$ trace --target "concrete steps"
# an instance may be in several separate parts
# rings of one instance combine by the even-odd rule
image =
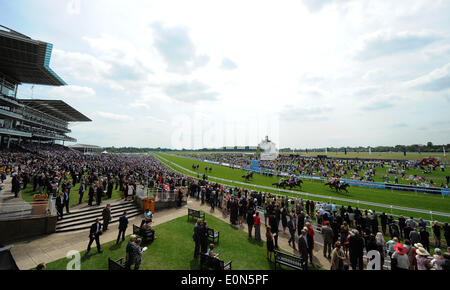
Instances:
[[[76,210],[71,211],[70,214],[64,214],[63,219],[58,221],[56,225],[56,232],[68,232],[89,229],[91,225],[95,222],[96,218],[100,218],[102,221],[102,212],[106,204],[99,206],[94,206],[87,208]],[[141,209],[136,206],[134,202],[125,202],[121,201],[111,205],[111,210],[112,220],[110,221],[110,225],[118,222],[119,218],[125,210],[127,212],[127,217],[129,218],[141,215],[142,213]]]

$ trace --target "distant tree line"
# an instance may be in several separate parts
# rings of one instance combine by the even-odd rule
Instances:
[[[418,144],[408,145],[382,146],[370,147],[373,152],[443,152],[443,145],[445,148],[445,152],[450,153],[450,144],[442,145],[435,145],[431,142],[429,142],[425,145]],[[278,150],[281,152],[324,152],[326,151],[330,153],[337,152],[369,152],[369,147],[364,147],[360,146],[358,147],[338,147],[316,148],[295,149],[289,148],[282,148]],[[136,153],[159,152],[164,152],[179,151],[181,150],[160,147],[156,148],[120,147],[106,147],[102,149],[112,153]],[[256,148],[253,146],[235,146],[233,147],[209,148],[198,149],[194,150],[184,148],[180,151],[213,152],[221,152],[225,151],[230,152],[257,152]]]
[[[450,144],[442,145],[435,145],[431,142],[429,142],[425,145],[418,144],[408,145],[382,146],[370,147],[371,153],[372,152],[418,152],[443,152],[444,147],[446,153],[450,152]],[[365,147],[360,146],[358,147],[343,147],[311,148],[299,149],[283,148],[278,151],[283,152],[307,152],[323,152],[327,151],[331,153],[336,152],[369,152],[369,147]]]

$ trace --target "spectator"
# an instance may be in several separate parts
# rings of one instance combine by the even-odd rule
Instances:
[[[266,238],[267,254],[267,258],[270,262],[271,261],[273,250],[274,252],[274,239],[273,235],[271,231],[271,227],[269,226],[267,226],[266,229]]]
[[[299,237],[298,242],[299,252],[302,259],[305,263],[305,266],[307,270],[308,259],[308,257],[309,251],[308,246],[307,229],[303,228]]]
[[[391,259],[391,270],[408,270],[409,268],[409,260],[406,249],[404,247],[402,243],[397,243],[394,247],[395,251],[392,256]]]
[[[447,246],[450,246],[450,225],[449,227],[448,223],[445,223],[443,227],[444,235],[444,237],[446,241]]]
[[[47,269],[46,268],[46,264],[45,263],[41,263],[37,265],[36,270],[40,270],[39,271]]]
[[[125,266],[126,269],[129,270],[131,269],[131,265],[135,264],[136,251],[135,247],[135,243],[137,239],[138,238],[134,235],[131,235],[130,238],[129,242],[128,242],[126,247]]]
[[[420,239],[423,246],[428,251],[430,250],[429,246],[430,244],[429,237],[429,233],[424,227],[420,227]]]
[[[210,256],[210,257],[217,258],[218,258],[219,254],[218,253],[214,253],[214,245],[212,242],[209,246],[209,248],[206,254]]]
[[[293,247],[294,250],[296,250],[295,241],[296,226],[294,222],[294,218],[293,215],[290,215],[290,218],[288,222],[287,221],[287,226],[289,230],[290,235],[290,239],[288,240],[288,244]],[[292,242],[292,246],[291,244]]]
[[[410,233],[409,235],[409,239],[412,245],[416,245],[414,244],[419,243],[421,242],[421,238],[419,233],[417,231],[415,227],[414,227]]]
[[[142,262],[142,253],[147,249],[141,247],[142,240],[141,238],[137,238],[134,247],[132,248],[134,252],[134,270],[138,270]]]
[[[108,230],[108,226],[112,218],[111,213],[111,206],[110,204],[106,204],[108,205],[103,209],[102,213],[103,221],[103,230],[106,231]]]
[[[434,236],[435,246],[436,248],[440,248],[441,244],[441,227],[438,222],[439,221],[435,221],[432,226],[433,236]]]
[[[127,227],[128,223],[127,212],[125,211],[121,217],[119,219],[119,229],[118,238],[117,236],[116,244],[119,244],[120,237],[122,236],[122,241],[125,241],[125,234]]]
[[[328,257],[328,259],[332,258],[331,257],[331,247],[333,240],[334,236],[333,231],[330,227],[329,224],[329,222],[326,222],[326,224],[323,228],[322,226],[322,233],[324,245],[323,246],[323,253],[324,257]],[[328,252],[328,256],[327,255]]]
[[[247,218],[248,232],[249,238],[252,238],[252,233],[253,227],[255,223],[254,218],[254,212],[252,207],[249,207],[248,211],[247,212]]]
[[[357,230],[352,230],[352,233],[348,241],[349,241],[350,262],[353,270],[360,269],[358,270],[363,270],[363,259],[364,241],[360,234]]]
[[[429,270],[432,268],[431,259],[429,252],[424,248],[423,247],[419,247],[416,251],[417,269],[418,270]]]
[[[255,239],[256,241],[260,241],[261,239],[260,229],[261,225],[261,219],[259,215],[259,212],[256,212],[254,216],[254,220],[255,234]]]
[[[346,259],[344,252],[341,248],[341,244],[338,240],[335,244],[335,246],[331,254],[331,270],[344,270],[344,262]]]
[[[441,249],[439,248],[435,248],[433,258],[431,262],[432,266],[431,270],[442,270],[442,266],[445,261],[444,257],[442,255]]]
[[[398,239],[399,238],[395,237],[394,238],[390,240],[386,243],[387,245],[388,252],[390,259],[392,256],[392,255],[395,251],[394,246],[398,243]]]

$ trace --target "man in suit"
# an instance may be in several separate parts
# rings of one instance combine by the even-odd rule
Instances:
[[[307,230],[303,229],[301,230],[301,234],[299,237],[298,244],[299,248],[299,252],[302,259],[305,264],[306,269],[307,269],[308,259],[308,247],[307,234]]]
[[[89,197],[88,204],[90,206],[92,206],[92,203],[94,198],[95,192],[95,188],[93,183],[92,182],[89,188],[89,194],[88,192]]]
[[[334,234],[332,229],[330,228],[329,223],[328,221],[326,224],[326,226],[322,227],[322,232],[324,244],[323,249],[323,253],[324,257],[327,257],[327,251],[329,260],[331,257],[331,247],[333,240]]]
[[[108,204],[107,205],[103,210],[102,214],[103,220],[103,229],[105,232],[108,228],[108,226],[112,218],[111,213],[111,206],[112,205]]]
[[[125,239],[125,234],[127,227],[128,223],[127,212],[125,211],[121,217],[119,219],[119,231],[117,239],[116,244],[119,244],[119,241],[122,234],[122,241],[126,240]]]
[[[114,182],[112,178],[110,178],[108,183],[107,192],[108,199],[111,199],[112,195],[113,188],[114,184]]]
[[[96,195],[96,199],[97,205],[100,205],[102,200],[103,191],[103,187],[102,187],[101,183],[98,183]]]
[[[287,224],[288,230],[289,228],[290,238],[288,242],[290,246],[292,241],[293,245],[293,249],[296,250],[295,241],[296,225],[294,223],[294,218],[292,214],[290,215],[290,219]]]
[[[252,236],[252,232],[254,224],[254,216],[253,218],[254,212],[252,207],[249,207],[248,211],[247,212],[247,218],[248,230],[249,238],[253,237]]]
[[[86,254],[88,254],[90,251],[92,242],[93,242],[95,239],[98,252],[98,253],[102,253],[103,252],[101,249],[99,238],[99,237],[102,233],[102,225],[99,221],[99,218],[97,218],[95,223],[94,223],[91,225],[89,237],[90,239],[87,250]]]
[[[66,187],[64,191],[63,190],[64,200],[64,205],[66,209],[67,214],[71,213],[69,211],[69,203],[70,199],[69,188]]]
[[[79,192],[79,204],[83,203],[82,202],[83,196],[86,189],[86,186],[84,178],[83,177],[80,183]]]
[[[271,228],[272,233],[274,238],[274,245],[275,249],[278,249],[278,231],[279,233],[278,224],[275,215],[270,215],[269,220],[269,224]]]
[[[358,270],[363,270],[363,259],[364,241],[360,234],[357,230],[352,230],[352,234],[348,240],[349,244],[349,250],[350,262],[353,270],[356,270],[358,267]]]
[[[202,220],[200,219],[198,219],[193,231],[193,239],[195,243],[194,255],[194,259],[197,259],[200,252],[201,242],[201,236],[202,228],[201,230],[202,224]]]
[[[56,199],[56,206],[58,217],[58,219],[63,219],[63,211],[65,202],[64,195],[61,193]]]

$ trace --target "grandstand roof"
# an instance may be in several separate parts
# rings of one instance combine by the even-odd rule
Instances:
[[[27,106],[35,109],[55,117],[61,120],[68,122],[87,122],[92,120],[87,117],[63,101],[61,100],[53,100],[31,99],[20,99],[19,102]]]
[[[45,42],[34,40],[27,36],[10,29],[4,26],[0,25],[0,72],[7,76],[9,81],[17,84],[24,83],[59,86],[67,84],[49,67],[51,54],[53,45]]]
[[[76,148],[79,149],[101,149],[102,147],[96,145],[80,144],[74,144],[76,145],[67,146],[74,149]]]

